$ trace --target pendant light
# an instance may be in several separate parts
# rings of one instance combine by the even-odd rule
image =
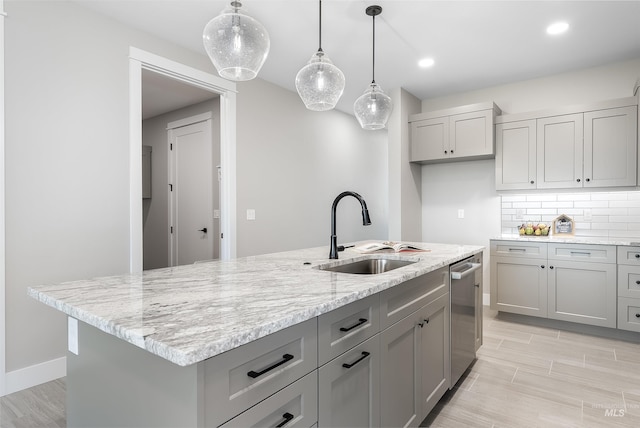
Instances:
[[[375,79],[375,17],[382,13],[382,7],[375,5],[366,8],[366,14],[372,17],[373,23],[373,62],[372,73],[373,77],[371,83],[362,96],[357,99],[354,104],[354,113],[360,124],[363,129],[372,130],[377,130],[385,127],[393,108],[391,98],[385,94],[380,86],[376,84]]]
[[[268,33],[263,25],[253,18],[245,14],[241,9],[242,3],[233,0],[228,7],[206,25],[203,34],[203,43],[207,53],[221,77],[235,81],[245,81],[255,78],[267,57],[270,47],[270,41]]]
[[[307,108],[314,111],[324,111],[333,109],[340,98],[343,92],[345,85],[345,77],[341,70],[335,66],[322,49],[321,44],[322,28],[321,30],[322,19],[321,15],[322,11],[322,1],[319,0],[319,47],[317,52],[313,55],[307,64],[297,73],[295,81],[297,92]]]

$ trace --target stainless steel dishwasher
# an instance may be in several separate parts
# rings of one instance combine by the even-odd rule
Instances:
[[[450,266],[451,284],[451,322],[450,326],[451,361],[451,379],[450,390],[456,384],[464,372],[476,358],[476,339],[476,287],[482,287],[482,254],[477,254]]]

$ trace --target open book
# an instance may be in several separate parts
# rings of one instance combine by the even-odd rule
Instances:
[[[393,252],[426,252],[430,251],[429,249],[421,248],[413,244],[398,242],[391,242],[388,241],[384,242],[374,242],[363,244],[353,248],[356,251],[362,253]]]

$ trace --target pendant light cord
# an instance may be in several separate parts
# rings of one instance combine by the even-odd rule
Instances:
[[[373,40],[372,47],[373,45],[372,54],[372,84],[375,84],[375,15],[372,16],[373,22]]]
[[[321,47],[322,35],[322,0],[319,0],[319,45],[318,52],[323,52]]]

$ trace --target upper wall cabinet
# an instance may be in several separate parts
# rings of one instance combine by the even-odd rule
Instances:
[[[496,190],[512,190],[636,186],[637,180],[638,152],[637,148],[638,128],[638,107],[636,98],[625,98],[587,106],[580,106],[535,113],[507,115],[496,118]]]
[[[495,156],[494,128],[493,128],[494,118],[502,112],[493,102],[483,103],[412,115],[408,118],[411,129],[411,151],[410,158],[411,162],[429,163],[462,160],[469,160],[475,158],[491,158]]]

